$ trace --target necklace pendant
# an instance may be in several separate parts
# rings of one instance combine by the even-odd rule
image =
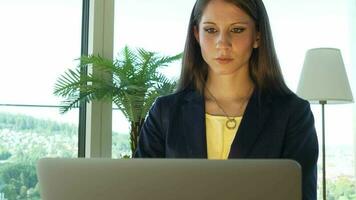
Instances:
[[[234,118],[232,119],[228,119],[226,122],[226,127],[230,130],[232,130],[236,128],[237,124],[236,120]]]

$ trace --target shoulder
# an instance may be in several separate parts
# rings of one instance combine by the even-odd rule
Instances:
[[[167,128],[172,120],[175,119],[178,110],[179,111],[181,107],[181,106],[185,105],[189,100],[187,99],[190,99],[197,94],[194,91],[190,90],[184,90],[182,91],[176,92],[171,94],[158,97],[153,104],[149,112],[148,118],[151,119],[156,119],[160,125],[162,130],[167,130]]]
[[[171,94],[158,97],[155,102],[155,105],[161,107],[175,107],[175,106],[184,104],[185,101],[190,101],[188,100],[193,99],[199,96],[199,95],[195,90],[191,89],[187,89],[179,91],[178,91]]]
[[[270,95],[268,99],[269,99],[269,103],[264,104],[266,108],[271,110],[271,117],[279,119],[286,122],[286,123],[290,125],[294,123],[298,123],[304,121],[313,122],[314,120],[313,114],[311,110],[310,103],[306,100],[298,96],[295,93],[291,92],[290,93],[282,95]]]
[[[280,108],[286,111],[296,112],[301,110],[310,109],[310,104],[307,100],[303,99],[292,92],[288,93],[290,94],[280,95],[278,95],[272,96],[272,101],[274,105],[275,106]]]
[[[288,132],[293,133],[297,133],[302,134],[300,133],[310,134],[315,132],[314,127],[314,117],[310,107],[310,103],[304,99],[301,98],[294,93],[290,93],[290,94],[282,96],[275,96],[273,102],[273,106],[275,111],[275,115],[278,115],[279,118],[283,118],[285,121],[287,126]]]

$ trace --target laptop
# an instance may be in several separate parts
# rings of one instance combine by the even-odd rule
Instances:
[[[114,159],[92,158],[88,159],[82,158],[71,159],[59,158],[45,158],[39,160],[37,168],[41,199],[46,200],[241,200],[301,200],[301,167],[296,161],[284,159],[242,159],[220,160],[194,159]]]

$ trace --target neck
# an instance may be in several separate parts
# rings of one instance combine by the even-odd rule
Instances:
[[[252,92],[254,85],[248,74],[248,70],[246,70],[239,73],[232,74],[226,75],[220,75],[209,73],[206,85],[210,92],[214,95],[217,100],[228,101],[240,101],[249,97]]]

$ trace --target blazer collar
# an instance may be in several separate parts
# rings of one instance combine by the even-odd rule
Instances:
[[[269,104],[272,102],[272,98],[268,95],[262,95],[258,89],[255,89],[248,103],[242,120],[231,147],[229,158],[242,158],[247,157],[249,152],[257,139],[270,112],[270,108]],[[203,95],[194,90],[188,90],[184,97],[185,101],[182,106],[183,129],[183,133],[186,143],[187,153],[188,153],[187,157],[196,158],[207,158],[207,149],[205,117],[205,103]]]
[[[192,158],[207,158],[206,130],[205,121],[205,104],[204,97],[198,91],[192,90],[188,90],[185,96],[185,101],[182,106],[183,122],[184,127],[183,128],[183,132],[187,146],[186,146],[188,153],[187,157]]]
[[[235,137],[230,149],[229,158],[243,158],[247,157],[254,144],[262,130],[263,127],[270,112],[270,106],[272,99],[270,95],[265,95],[261,94],[259,90],[255,89],[249,101],[244,114],[238,130]]]

